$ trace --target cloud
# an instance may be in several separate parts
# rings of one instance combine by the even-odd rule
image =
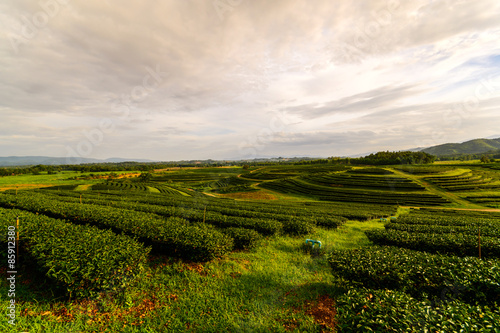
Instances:
[[[408,96],[414,95],[418,93],[413,86],[392,87],[386,86],[369,91],[342,98],[341,99],[319,104],[319,103],[301,105],[285,108],[284,111],[294,114],[298,114],[304,118],[312,119],[326,115],[338,113],[346,113],[371,111],[379,108],[394,105],[394,103]]]
[[[69,148],[74,150],[88,139],[84,134],[96,130],[103,131],[103,141],[89,149],[84,157],[110,157],[122,152],[128,157],[185,159],[234,157],[240,144],[270,128],[276,113],[281,112],[289,119],[282,139],[269,142],[262,151],[301,155],[306,148],[320,155],[333,155],[323,142],[344,142],[334,149],[371,151],[382,142],[395,150],[405,134],[396,129],[411,127],[410,119],[423,127],[410,139],[416,142],[431,135],[433,119],[452,104],[463,102],[464,96],[474,96],[475,87],[491,73],[498,73],[498,44],[500,4],[495,0],[459,1],[446,0],[426,1],[377,0],[361,3],[351,2],[267,0],[225,1],[227,10],[220,12],[211,1],[121,1],[5,0],[0,5],[0,108],[2,136],[1,154],[65,156]],[[491,114],[498,102],[493,94],[481,102],[476,122],[464,122],[453,131],[469,137],[481,127],[491,133]],[[388,124],[394,134],[392,142],[377,138]],[[114,131],[101,129],[102,122],[110,121]],[[364,145],[348,135],[369,138]],[[315,141],[320,148],[311,148]]]

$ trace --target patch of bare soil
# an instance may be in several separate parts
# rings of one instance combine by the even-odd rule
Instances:
[[[337,314],[335,302],[332,298],[327,295],[321,295],[315,301],[306,303],[306,314],[311,315],[315,320],[322,328],[322,332],[334,332],[337,325],[336,316]]]

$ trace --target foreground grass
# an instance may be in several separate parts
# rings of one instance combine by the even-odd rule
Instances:
[[[5,320],[0,321],[0,331],[5,332],[178,332],[186,331],[199,332],[260,332],[264,331],[281,332],[309,332],[334,331],[334,309],[321,307],[320,300],[343,292],[342,286],[337,286],[328,264],[323,256],[315,256],[303,250],[305,239],[310,238],[322,241],[323,249],[347,249],[370,245],[363,231],[370,228],[383,228],[381,221],[349,222],[339,230],[318,229],[306,237],[295,238],[279,236],[263,240],[259,247],[249,252],[234,252],[222,259],[203,264],[182,262],[159,255],[153,255],[142,278],[124,293],[120,295],[103,294],[102,299],[90,301],[82,300],[77,301],[57,300],[58,291],[52,288],[28,268],[20,272],[16,281],[17,323],[14,329]],[[2,277],[0,296],[3,306],[1,312],[2,318],[7,318],[6,305],[9,300],[6,278]],[[5,268],[1,275],[6,276]]]

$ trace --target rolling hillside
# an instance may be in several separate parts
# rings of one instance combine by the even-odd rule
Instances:
[[[435,146],[423,149],[422,151],[432,155],[439,156],[437,157],[444,156],[472,154],[479,154],[494,151],[500,149],[500,138],[495,139],[476,139],[461,143],[449,143]]]

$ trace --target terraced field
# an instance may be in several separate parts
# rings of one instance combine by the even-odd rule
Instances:
[[[494,179],[490,177],[486,177],[478,172],[476,171],[466,171],[460,175],[452,176],[435,176],[424,178],[427,180],[448,191],[462,191],[487,190],[500,189],[500,182],[498,179]]]
[[[358,171],[353,172],[331,173],[320,173],[299,177],[289,178],[273,181],[260,183],[259,187],[283,193],[300,195],[324,201],[360,202],[365,203],[401,205],[420,205],[425,206],[440,205],[450,203],[448,200],[439,196],[429,192],[422,186],[406,178],[393,175],[388,170],[384,175],[376,174],[363,174]]]
[[[17,328],[26,331],[218,331],[265,330],[278,332],[363,331],[457,331],[465,327],[471,332],[499,330],[500,213],[484,211],[499,200],[497,171],[493,167],[445,166],[381,166],[373,167],[319,164],[315,165],[278,165],[243,168],[200,168],[154,173],[142,178],[62,182],[32,190],[8,190],[0,193],[0,226],[5,230],[1,254],[7,262],[7,243],[19,230],[19,250],[24,261],[19,264]],[[248,194],[272,194],[274,200],[236,200],[222,197],[231,194],[243,198]],[[0,300],[5,301],[10,287],[6,282],[7,270],[1,269]],[[306,239],[322,241],[322,248],[304,244]],[[15,226],[18,216],[21,223],[19,229]],[[473,207],[476,211],[456,209]],[[401,206],[421,207],[409,210]]]

